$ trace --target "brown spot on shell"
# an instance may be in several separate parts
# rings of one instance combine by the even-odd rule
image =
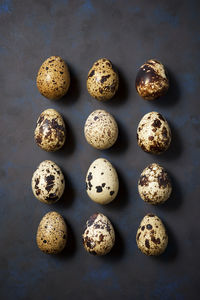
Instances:
[[[46,179],[47,184],[45,188],[48,192],[53,188],[55,176],[53,175],[48,175],[50,176],[46,176],[45,181]]]
[[[48,197],[45,198],[46,201],[51,202],[56,202],[59,198],[56,193],[50,193]]]
[[[99,193],[101,193],[103,190],[101,186],[96,186],[95,189],[96,187],[96,192]]]
[[[146,248],[150,249],[150,246],[148,238],[147,240],[146,238],[145,243]]]
[[[159,128],[161,127],[161,121],[159,119],[155,119],[153,123],[152,122],[152,127]]]
[[[139,184],[139,185],[144,186],[148,186],[149,184],[148,177],[146,175],[142,175],[141,177],[140,175]]]
[[[106,80],[110,77],[109,73],[108,75],[102,76],[100,81],[102,84],[106,81],[108,81]]]
[[[163,116],[159,113],[157,114],[159,119],[165,122],[165,120]]]
[[[92,70],[88,76],[88,77],[92,77],[95,73],[95,70]]]
[[[40,145],[42,143],[42,139],[40,135],[38,135],[35,137],[36,143]]]
[[[156,244],[160,244],[160,238],[158,238],[156,239],[152,234],[151,236],[151,241]]]
[[[147,214],[148,217],[155,217],[155,215],[151,213]]]
[[[149,231],[150,230],[152,229],[152,225],[151,224],[147,224],[146,227]]]
[[[141,232],[139,232],[137,236],[137,239],[138,241],[141,234]]]
[[[149,136],[148,138],[150,141],[154,140],[154,137],[153,136]]]
[[[98,215],[98,213],[96,213],[91,216],[90,217],[88,221],[87,222],[87,226],[91,226],[94,222],[96,219]]]
[[[166,139],[168,139],[168,136],[166,127],[163,127],[162,132],[163,137]]]
[[[161,187],[166,188],[169,183],[170,185],[170,180],[168,175],[166,171],[162,170],[161,172],[162,173],[158,175],[158,182],[160,189]]]

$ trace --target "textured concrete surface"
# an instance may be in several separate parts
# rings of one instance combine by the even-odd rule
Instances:
[[[1,135],[0,162],[0,298],[8,300],[13,299],[101,299],[105,298],[120,299],[198,299],[200,270],[199,256],[200,246],[199,223],[199,179],[200,157],[199,153],[200,141],[199,135],[200,125],[199,109],[200,51],[200,36],[199,1],[146,1],[94,1],[90,0],[24,1],[0,0],[0,131]],[[120,192],[117,200],[105,207],[93,203],[86,194],[84,178],[90,163],[98,157],[104,157],[111,161],[118,171],[120,182]],[[171,124],[173,139],[170,149],[164,155],[156,156],[145,153],[136,145],[136,131],[137,125],[143,114],[153,110],[162,113]],[[58,102],[51,102],[40,95],[36,86],[36,74],[42,62],[50,55],[59,55],[69,64],[72,80],[68,95]],[[31,189],[31,177],[38,164],[45,159],[52,159],[62,168],[66,178],[66,189],[63,199],[53,206],[44,205],[34,198]],[[139,197],[137,190],[137,181],[140,173],[150,162],[157,162],[167,168],[173,180],[173,195],[163,206],[153,207],[143,202]],[[87,254],[82,245],[81,236],[86,219],[97,210],[109,217],[115,227],[117,238],[116,245],[112,252],[105,257],[95,257]],[[165,97],[154,102],[146,102],[137,95],[134,85],[137,69],[149,58],[158,58],[168,67],[170,78],[170,90]],[[64,253],[58,256],[48,256],[39,251],[36,245],[35,238],[37,227],[44,214],[54,209],[63,215],[69,227],[69,236],[68,245]],[[43,110],[51,107],[57,109],[64,117],[67,127],[67,139],[65,147],[55,153],[46,153],[34,144],[33,134],[37,117]],[[86,143],[83,133],[84,122],[91,111],[98,108],[105,109],[114,115],[119,125],[120,138],[112,149],[104,151],[95,150]],[[95,60],[102,57],[108,57],[120,73],[120,88],[115,98],[107,103],[100,103],[89,96],[86,89],[87,72]],[[169,246],[165,254],[158,258],[145,257],[137,248],[135,238],[138,225],[146,212],[155,212],[164,221],[169,233]]]

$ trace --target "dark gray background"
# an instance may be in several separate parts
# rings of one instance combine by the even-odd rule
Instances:
[[[0,250],[1,254],[0,267],[0,299],[101,299],[105,298],[120,299],[198,299],[199,281],[199,253],[200,249],[199,226],[199,177],[200,159],[199,152],[200,142],[199,135],[200,123],[199,110],[200,50],[200,22],[198,1],[113,1],[71,1],[67,0],[47,1],[24,1],[0,0],[0,129],[1,135],[0,160]],[[92,161],[99,157],[105,157],[111,161],[119,173],[120,185],[119,197],[112,204],[102,207],[92,202],[86,194],[84,181],[87,170]],[[148,155],[137,146],[136,137],[136,129],[141,116],[150,111],[158,111],[166,117],[171,126],[173,138],[170,149],[161,156]],[[58,102],[49,101],[40,95],[36,86],[36,74],[42,62],[51,55],[59,55],[69,64],[72,80],[68,95]],[[66,177],[67,186],[64,196],[57,204],[50,206],[41,203],[34,198],[31,189],[31,177],[38,164],[45,159],[52,159],[62,168]],[[144,203],[140,198],[137,191],[137,182],[139,174],[148,164],[156,161],[168,169],[173,181],[173,195],[163,206],[153,207]],[[111,253],[104,257],[95,257],[88,254],[82,246],[81,236],[86,219],[96,211],[102,212],[110,218],[116,230],[116,245]],[[138,67],[149,58],[157,58],[165,64],[169,71],[171,85],[168,94],[163,98],[153,102],[143,101],[135,91],[135,78]],[[64,216],[69,228],[68,248],[61,255],[51,256],[42,253],[36,246],[35,237],[38,225],[43,215],[51,210],[55,210]],[[47,153],[35,145],[33,134],[37,118],[42,111],[48,108],[56,108],[65,118],[67,129],[67,141],[63,149],[54,153]],[[114,147],[105,151],[95,150],[86,143],[83,133],[84,123],[89,113],[98,108],[105,109],[114,115],[119,125],[119,139]],[[120,75],[120,88],[115,98],[106,103],[101,103],[89,96],[86,89],[87,74],[94,61],[102,57],[110,59],[118,70]],[[154,258],[143,255],[137,248],[135,240],[136,231],[142,218],[148,212],[154,212],[164,221],[169,233],[169,245],[166,253],[160,257]]]

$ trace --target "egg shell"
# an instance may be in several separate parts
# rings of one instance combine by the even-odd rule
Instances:
[[[43,62],[38,72],[36,81],[39,92],[45,97],[52,100],[57,100],[63,97],[67,92],[70,85],[70,74],[68,68],[68,67],[62,58],[58,56],[51,56]]]
[[[107,204],[114,200],[117,195],[119,187],[119,185],[118,176],[116,171],[112,164],[106,159],[104,158],[98,158],[91,164],[88,170],[86,177],[86,189],[87,193],[91,200],[92,200],[97,203],[102,204]]]
[[[163,64],[157,60],[153,59],[150,59],[145,63],[141,66],[137,74],[136,79],[135,85],[137,91],[142,98],[146,100],[153,100],[165,95],[169,87],[169,81],[165,68]]]
[[[95,213],[90,217],[86,223],[86,228],[82,236],[84,248],[90,253],[94,255],[105,255],[110,252],[115,242],[115,234],[114,229],[109,219],[104,215],[100,213]]]
[[[145,114],[139,123],[137,130],[137,138],[138,144],[144,151],[155,154],[160,154],[164,152],[169,148],[171,141],[171,131],[169,126],[166,120],[160,113],[156,112],[148,112],[150,113]]]
[[[140,176],[138,183],[138,189],[140,196],[144,201],[154,205],[158,204],[163,203],[170,197],[172,190],[171,181],[165,169],[159,165],[155,163],[152,163],[144,169]]]
[[[136,240],[138,248],[145,254],[148,255],[152,255],[156,256],[162,254],[165,250],[167,246],[168,242],[168,235],[167,235],[165,227],[160,218],[153,214],[147,214],[142,220],[138,229],[136,236]]]
[[[61,197],[64,191],[65,187],[65,180],[63,174],[61,170],[54,162],[49,160],[44,160],[46,161],[41,162],[36,170],[33,174],[32,179],[32,190],[34,194],[35,197],[40,201],[44,203],[51,204],[57,202]]]
[[[118,136],[118,127],[116,122],[113,116],[109,113],[104,110],[94,110],[88,117],[85,123],[84,130],[85,137],[88,143],[95,148],[101,150],[110,148],[116,141]]]
[[[58,213],[54,211],[46,214],[44,216],[40,222],[37,232],[36,239],[37,244],[40,250],[46,253],[51,254],[55,254],[59,253],[65,248],[67,239],[67,227],[65,222],[62,216]]]
[[[102,101],[111,99],[115,94],[118,89],[119,81],[118,75],[116,71],[114,70],[112,65],[110,61],[109,60],[105,58],[101,58],[94,63],[92,67],[89,71],[87,81],[87,88],[90,95],[96,99]]]
[[[41,113],[37,121],[34,137],[36,142],[39,147],[46,151],[52,151],[52,152],[56,151],[62,147],[64,145],[66,136],[65,124],[63,119],[61,115],[54,109],[47,109]]]

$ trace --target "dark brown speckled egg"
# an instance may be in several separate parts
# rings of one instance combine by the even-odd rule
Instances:
[[[142,171],[138,183],[138,190],[141,198],[146,202],[155,205],[163,203],[170,197],[172,190],[172,188],[171,181],[167,172],[164,168],[156,163],[153,163],[149,165]]]
[[[118,75],[116,71],[114,70],[112,65],[110,61],[106,58],[102,58],[102,59],[97,60],[89,71],[87,81],[87,88],[90,95],[96,99],[103,101],[111,99],[115,94],[118,89],[119,81]]]
[[[32,179],[32,190],[35,197],[40,201],[44,203],[49,204],[56,203],[61,197],[64,191],[65,187],[65,180],[62,172],[59,166],[54,163],[54,162],[50,160],[46,160],[42,162],[41,162],[36,170],[33,174]]]
[[[145,114],[139,123],[137,130],[137,137],[138,145],[145,151],[154,154],[160,154],[164,152],[169,148],[171,141],[171,131],[167,121],[160,113],[156,112],[150,112],[146,114]]]
[[[138,93],[143,99],[148,100],[153,100],[158,98],[164,95],[167,91],[169,87],[169,81],[165,68],[163,64],[157,60],[153,59],[150,59],[145,63],[141,66],[137,74],[135,83],[136,89]]]
[[[100,213],[95,213],[87,220],[86,224],[86,228],[82,236],[83,243],[85,250],[91,254],[102,256],[100,255],[105,255],[110,252],[113,247],[115,243],[115,232],[113,227],[109,219],[104,215]]]
[[[49,152],[53,152],[58,150],[64,145],[65,141],[65,133],[66,135],[65,125],[64,121],[61,115],[54,109],[47,109],[41,113],[37,121],[37,123],[34,135],[35,140],[38,146],[44,150]]]
[[[162,254],[165,250],[168,244],[168,237],[165,226],[164,225],[161,219],[157,216],[151,213],[150,213],[145,216],[144,217],[141,222],[136,235],[136,239],[137,245],[141,252],[149,256],[157,256]]]

